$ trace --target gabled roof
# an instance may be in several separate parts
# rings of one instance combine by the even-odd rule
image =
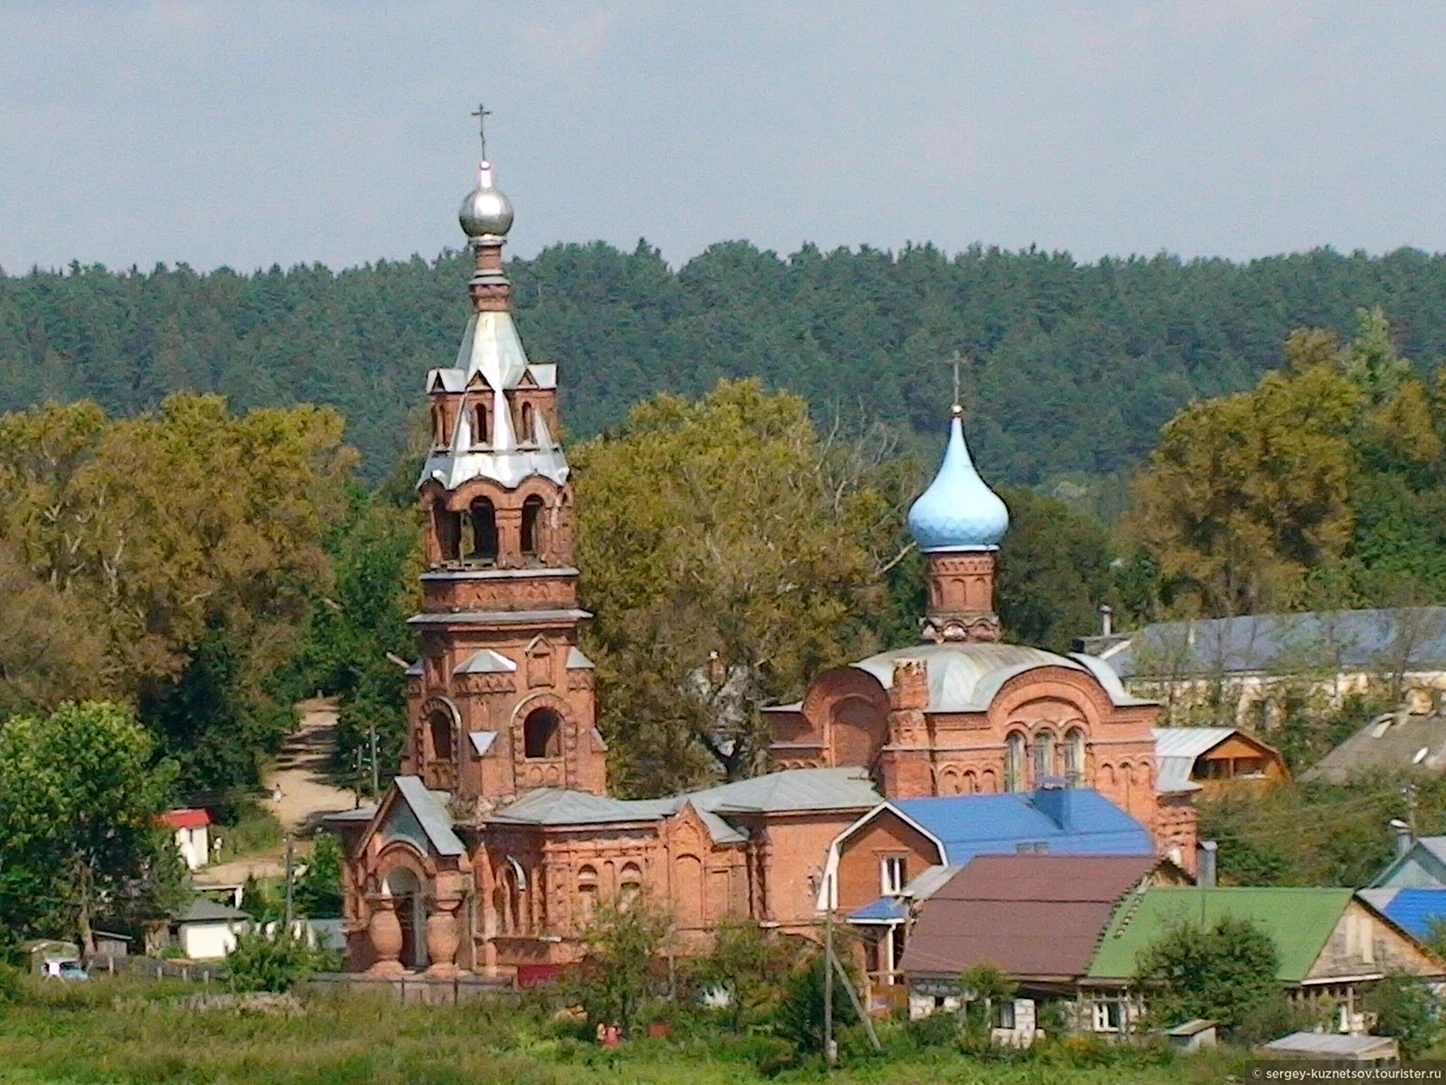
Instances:
[[[1446,923],[1446,887],[1392,887],[1361,890],[1359,895],[1394,923],[1418,939],[1424,940],[1430,936],[1435,925]]]
[[[1196,759],[1235,733],[1235,728],[1215,727],[1166,727],[1152,729],[1155,745],[1157,772],[1156,791],[1160,793],[1174,793],[1200,790],[1200,785],[1191,778]]]
[[[995,855],[975,858],[935,891],[916,921],[905,948],[902,967],[908,973],[952,976],[976,964],[992,963],[1011,976],[1073,978],[1086,973],[1117,902],[1150,874],[1161,861],[1155,856]]]
[[[1058,854],[1152,855],[1154,848],[1149,834],[1140,823],[1092,789],[1063,789],[1052,798],[1064,804],[1067,817],[1063,825],[1052,816],[1043,793],[1027,792],[890,800],[884,805],[894,808],[943,844],[946,864],[962,865],[982,854],[1014,853],[1023,845]]]
[[[1212,925],[1227,916],[1257,922],[1274,940],[1280,960],[1276,978],[1283,983],[1298,984],[1307,977],[1355,893],[1350,888],[1246,887],[1181,888],[1160,886],[1129,896],[1116,908],[1088,974],[1092,978],[1125,980],[1136,972],[1136,956],[1182,921]]]
[[[452,819],[446,808],[446,794],[428,791],[419,777],[411,775],[399,775],[394,778],[397,798],[407,806],[418,822],[427,842],[439,855],[454,856],[465,854],[466,848],[452,829]],[[393,810],[385,810],[383,818],[383,826],[390,819]]]
[[[1115,705],[1141,705],[1153,703],[1129,696],[1110,667],[1096,659],[1080,655],[1064,656],[1028,646],[987,642],[947,642],[922,644],[877,654],[851,665],[872,675],[886,689],[892,689],[894,667],[904,660],[921,660],[927,664],[930,697],[926,712],[985,712],[1000,688],[1010,679],[1029,670],[1044,667],[1059,667],[1093,675],[1104,687]]]
[[[1412,716],[1402,712],[1377,718],[1343,741],[1300,777],[1304,780],[1322,780],[1333,783],[1344,782],[1353,774],[1369,769],[1441,771],[1446,768],[1446,716]]]
[[[211,825],[211,819],[207,810],[196,808],[179,808],[166,811],[158,816],[160,823],[171,829],[196,828]]]
[[[1205,674],[1314,669],[1324,665],[1332,669],[1367,670],[1380,668],[1385,660],[1405,661],[1407,670],[1446,665],[1446,606],[1258,615],[1153,624],[1127,634],[1084,638],[1079,642],[1085,651],[1097,653],[1125,678],[1180,677]]]
[[[1415,839],[1405,853],[1398,856],[1371,882],[1372,887],[1407,883],[1395,881],[1403,867],[1413,864],[1437,872],[1438,879],[1429,884],[1446,885],[1446,836],[1423,836]]]

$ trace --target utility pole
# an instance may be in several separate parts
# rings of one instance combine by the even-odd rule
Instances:
[[[286,937],[290,936],[293,919],[294,844],[294,835],[289,832],[286,836],[285,867],[285,925]]]
[[[824,1054],[826,1066],[832,1068],[835,1058],[832,1003],[833,989],[833,925],[831,892],[826,897],[825,930],[824,1023]],[[832,891],[831,881],[827,888]]]

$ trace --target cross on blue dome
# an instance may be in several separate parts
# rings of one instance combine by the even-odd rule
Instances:
[[[913,504],[908,514],[907,527],[923,552],[994,550],[1007,531],[1009,522],[1008,511],[1002,499],[986,485],[973,465],[963,434],[961,419],[962,409],[956,405],[951,419],[950,434],[942,464],[932,483]]]

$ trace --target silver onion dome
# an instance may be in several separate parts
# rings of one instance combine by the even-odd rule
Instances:
[[[490,163],[483,162],[479,170],[478,185],[463,201],[459,210],[459,222],[465,234],[470,238],[489,236],[505,236],[513,223],[513,211],[510,201],[494,184]]]

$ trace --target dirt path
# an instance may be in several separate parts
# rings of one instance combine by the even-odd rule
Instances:
[[[288,832],[308,832],[316,827],[325,814],[353,809],[355,802],[353,792],[335,787],[326,777],[327,766],[335,745],[337,706],[335,699],[321,698],[302,702],[297,706],[302,716],[300,727],[286,739],[275,763],[265,777],[264,786],[271,794],[261,804],[273,813]]]

